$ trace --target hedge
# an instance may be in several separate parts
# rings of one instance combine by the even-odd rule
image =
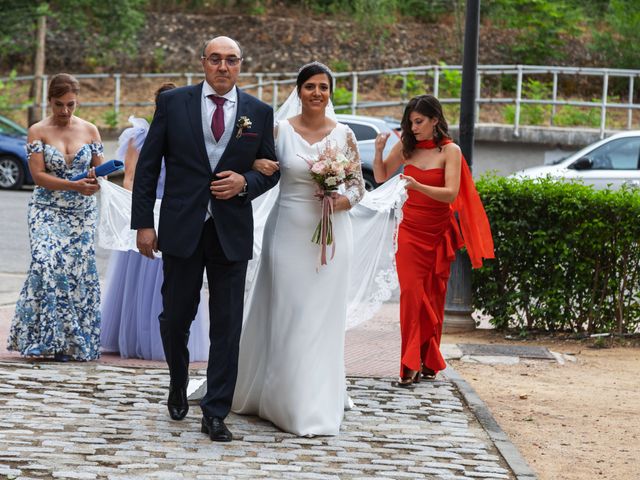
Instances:
[[[634,333],[640,324],[640,189],[597,190],[579,183],[548,179],[526,180],[484,175],[477,184],[491,224],[497,257],[473,274],[474,307],[492,316],[492,323],[498,328],[512,327],[529,330]]]

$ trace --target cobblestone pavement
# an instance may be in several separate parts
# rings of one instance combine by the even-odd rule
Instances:
[[[471,412],[464,405],[454,384],[447,380],[420,383],[412,389],[403,390],[391,388],[389,379],[349,377],[349,391],[356,407],[346,413],[341,433],[338,437],[299,438],[279,431],[269,423],[254,417],[230,415],[227,423],[237,439],[227,444],[214,443],[199,431],[200,410],[195,404],[183,422],[169,420],[164,403],[168,381],[167,369],[145,368],[128,368],[99,364],[5,361],[0,363],[0,478],[75,478],[79,479],[188,478],[217,479],[255,478],[321,479],[426,478],[461,479],[508,479],[515,478]],[[204,375],[203,370],[191,374]]]

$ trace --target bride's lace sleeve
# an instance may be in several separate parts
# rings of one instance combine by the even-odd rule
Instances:
[[[365,186],[363,178],[360,157],[355,136],[352,130],[347,127],[346,140],[346,155],[350,160],[353,165],[354,174],[353,178],[345,182],[345,195],[349,200],[351,207],[352,207],[361,201],[365,193]]]

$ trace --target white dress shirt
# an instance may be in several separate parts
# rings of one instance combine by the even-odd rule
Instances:
[[[212,87],[205,81],[203,83],[202,95],[201,99],[202,111],[205,112],[209,127],[210,128],[211,123],[214,112],[217,106],[208,96],[213,94],[227,99],[223,106],[224,111],[225,131],[233,128],[237,110],[237,91],[235,85],[230,91],[223,95],[218,95]]]
[[[214,89],[205,81],[203,84],[201,102],[203,130],[207,154],[212,171],[214,171],[227,146],[232,134],[237,110],[237,91],[235,86],[228,92],[223,96],[226,100],[223,106],[225,129],[224,133],[220,139],[216,141],[211,131],[211,124],[213,115],[218,106],[207,96],[212,94],[217,95]],[[205,221],[213,216],[213,208],[212,201],[209,201],[204,220]]]

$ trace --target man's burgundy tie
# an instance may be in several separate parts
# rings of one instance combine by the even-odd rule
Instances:
[[[216,142],[219,141],[223,134],[225,129],[224,115],[223,106],[226,100],[224,97],[220,97],[215,95],[209,95],[209,98],[217,105],[212,117],[211,129]]]

